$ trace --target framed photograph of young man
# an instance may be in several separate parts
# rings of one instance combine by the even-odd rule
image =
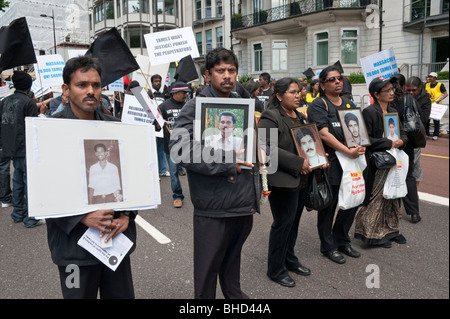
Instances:
[[[337,111],[338,117],[340,121],[342,130],[344,135],[344,142],[347,147],[364,146],[371,146],[370,141],[365,123],[363,118],[362,113],[360,108],[352,108],[348,109],[338,109]]]
[[[384,133],[385,137],[393,141],[398,140],[400,135],[399,128],[399,118],[398,113],[385,113],[383,115]]]
[[[297,151],[299,156],[308,160],[310,164],[310,168],[313,169],[321,167],[323,165],[328,163],[323,145],[318,132],[316,124],[308,124],[297,126],[291,128],[291,133],[295,143]]]
[[[194,139],[201,142],[202,147],[210,147],[216,151],[224,152],[235,151],[238,158],[253,163],[254,142],[254,99],[224,98],[216,98],[200,97],[196,99],[196,112],[194,130]],[[206,151],[202,156],[210,155]]]

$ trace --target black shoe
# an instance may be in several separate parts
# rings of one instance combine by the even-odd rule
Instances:
[[[298,264],[300,265],[295,268],[288,269],[288,270],[293,272],[299,275],[305,276],[309,276],[311,274],[311,270],[301,264]]]
[[[346,258],[339,252],[336,250],[324,255],[328,258],[334,262],[338,263],[339,264],[344,264],[346,262]]]
[[[342,246],[344,247],[339,247],[338,250],[346,255],[351,257],[356,258],[360,257],[360,253],[352,248],[351,246]]]
[[[288,287],[294,287],[295,285],[295,281],[288,275],[286,275],[286,276],[278,278],[269,278],[273,281],[283,286]]]
[[[419,214],[412,214],[411,217],[411,222],[413,223],[417,223],[421,221],[421,218]]]
[[[399,244],[406,244],[407,242],[406,238],[403,235],[399,234],[399,235],[391,239],[391,241],[393,241]]]
[[[185,168],[180,167],[178,171],[178,175],[181,176],[185,176],[186,174],[185,170],[183,169]]]
[[[387,248],[391,248],[392,247],[392,243],[391,242],[387,242],[378,246],[381,246],[379,247]]]

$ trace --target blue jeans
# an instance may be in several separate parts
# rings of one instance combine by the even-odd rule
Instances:
[[[164,150],[164,138],[162,138],[156,137],[157,151],[158,160],[158,164],[159,174],[162,174],[166,172],[167,171],[166,156]]]
[[[173,199],[175,200],[177,199],[184,200],[184,196],[182,192],[182,189],[178,174],[179,164],[173,162],[170,156],[170,154],[165,153],[169,166],[170,177],[171,181],[171,186],[173,194]]]
[[[12,201],[13,207],[13,211],[10,215],[15,223],[23,222],[26,227],[33,227],[39,221],[35,219],[28,217],[27,196],[27,186],[26,163],[26,159],[23,157],[14,157],[12,158],[14,168],[13,179]]]
[[[11,158],[9,157],[2,158],[2,151],[0,148],[0,201],[3,203],[11,203],[12,199],[11,181],[10,172],[10,168]]]

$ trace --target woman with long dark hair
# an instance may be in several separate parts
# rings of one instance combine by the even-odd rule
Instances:
[[[299,224],[305,201],[305,188],[311,168],[307,159],[298,156],[295,143],[290,132],[291,127],[307,123],[305,115],[297,111],[300,102],[299,87],[296,81],[290,78],[282,78],[275,83],[274,92],[269,101],[267,109],[262,114],[258,124],[258,129],[261,144],[270,148],[270,154],[278,154],[278,166],[276,172],[267,175],[270,194],[269,199],[273,220],[270,233],[268,255],[268,267],[267,274],[270,279],[284,286],[289,287],[295,286],[295,282],[290,276],[288,270],[300,275],[310,275],[310,270],[301,264],[294,252],[294,248],[297,238]],[[265,129],[265,134],[261,134],[261,129]],[[271,144],[271,141],[277,141],[277,144]],[[271,136],[275,131],[278,136]],[[262,136],[267,137],[262,140]]]
[[[332,189],[333,200],[331,205],[324,209],[318,211],[317,227],[321,243],[320,252],[334,262],[341,264],[346,263],[346,258],[340,253],[343,253],[351,257],[356,258],[360,256],[360,253],[351,247],[351,241],[348,234],[353,222],[358,207],[345,210],[339,209],[334,222],[335,212],[337,207],[339,190],[343,171],[335,152],[338,151],[348,158],[355,159],[365,153],[365,147],[359,145],[349,148],[344,144],[344,137],[336,110],[344,108],[346,109],[355,107],[354,103],[350,100],[340,96],[343,88],[343,77],[339,71],[339,66],[333,65],[323,69],[319,75],[320,97],[315,99],[308,107],[307,113],[309,122],[315,122],[319,131],[320,136],[324,144],[325,150],[329,155],[329,159],[330,167],[328,176]]]

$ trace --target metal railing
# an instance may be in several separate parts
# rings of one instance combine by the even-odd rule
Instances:
[[[310,13],[317,12],[331,8],[359,8],[364,7],[370,4],[378,4],[378,0],[340,0],[339,2],[335,1],[325,1],[329,4],[318,0],[308,0],[304,1],[300,1],[291,3],[287,5],[276,7],[266,10],[262,10],[248,15],[234,14],[231,18],[231,30],[234,30],[242,28],[250,27],[270,22],[276,21]]]
[[[432,72],[440,72],[448,62],[436,62],[434,63],[413,64],[409,65],[408,75],[409,77],[414,76],[424,77],[431,73]]]

